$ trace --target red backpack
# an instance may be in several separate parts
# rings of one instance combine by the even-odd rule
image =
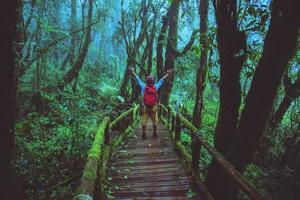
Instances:
[[[145,86],[144,95],[144,105],[152,107],[156,105],[157,101],[157,93],[156,89],[154,85],[147,85]]]

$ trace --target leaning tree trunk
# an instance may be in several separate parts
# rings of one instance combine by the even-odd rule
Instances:
[[[128,97],[127,85],[130,79],[130,75],[129,68],[133,66],[134,66],[134,64],[130,58],[128,56],[127,60],[127,64],[126,67],[122,81],[122,83],[120,89],[120,96],[124,97],[126,100]]]
[[[227,147],[229,150],[226,155],[227,159],[231,162],[236,169],[242,173],[244,172],[248,164],[251,162],[252,156],[257,147],[265,129],[266,122],[271,112],[273,103],[284,72],[296,46],[297,40],[297,36],[299,29],[299,18],[300,18],[297,5],[297,0],[274,0],[272,7],[272,15],[269,30],[266,37],[264,45],[263,53],[255,72],[252,83],[245,102],[245,107],[242,112],[234,143]],[[237,190],[231,189],[235,186],[223,175],[217,177],[219,168],[213,168],[212,165],[209,170],[209,190],[215,195],[216,199],[236,199],[237,195]],[[220,183],[219,187],[217,187],[212,183]],[[214,180],[210,178],[214,176]]]
[[[122,33],[123,38],[125,42],[127,55],[127,63],[123,79],[120,88],[120,95],[124,97],[125,97],[125,99],[130,101],[134,101],[137,99],[137,95],[139,94],[138,86],[136,82],[132,76],[131,81],[132,92],[130,95],[127,89],[127,86],[130,79],[130,73],[128,72],[129,68],[137,66],[136,65],[136,64],[140,66],[141,70],[143,70],[139,63],[136,60],[137,54],[138,56],[139,49],[145,40],[148,24],[148,18],[149,6],[147,6],[147,1],[143,0],[141,4],[142,4],[140,11],[139,10],[140,15],[140,23],[138,20],[136,17],[134,23],[139,24],[139,23],[141,24],[139,30],[137,27],[129,34],[131,32],[126,30],[125,19],[125,12],[123,9],[123,0],[121,3],[122,10],[121,17],[121,22],[120,22]],[[139,31],[138,35],[136,38],[137,31]],[[131,38],[135,38],[133,40],[129,39]],[[131,99],[128,98],[131,97]]]
[[[286,80],[289,82],[288,85],[285,86],[285,94],[283,99],[279,105],[278,109],[276,111],[272,111],[272,114],[267,124],[268,131],[274,131],[275,128],[279,125],[283,118],[285,114],[291,105],[293,101],[299,97],[300,95],[300,78],[299,78],[292,84],[290,81],[292,80]]]
[[[178,25],[179,9],[181,0],[173,0],[168,11],[167,18],[168,16],[168,24],[169,26],[168,39],[165,57],[165,63],[164,70],[166,71],[170,69],[174,69],[174,66],[176,57],[176,53],[178,38]],[[174,73],[172,73],[169,78],[165,80],[165,82],[162,87],[160,94],[161,98],[161,103],[165,105],[167,105],[169,101],[170,96],[173,84],[174,77]]]
[[[237,24],[236,1],[222,1],[220,0],[215,2],[215,8],[217,24],[217,37],[220,62],[220,105],[214,140],[215,148],[227,158],[229,153],[227,148],[234,142],[234,134],[237,128],[241,99],[240,72],[245,61],[246,41],[246,37],[244,33],[238,31]],[[209,167],[208,176],[206,181],[208,188],[217,200],[222,199],[231,199],[231,196],[222,196],[235,189],[229,185],[224,185],[224,181],[228,179],[226,174],[223,171],[219,164],[213,161]]]
[[[284,72],[286,70],[288,62],[292,56],[296,47],[298,34],[300,26],[300,14],[297,6],[299,1],[295,0],[274,0],[272,7],[272,16],[269,29],[265,40],[263,53],[255,72],[250,89],[245,102],[245,107],[242,113],[237,134],[237,140],[233,147],[232,154],[230,159],[237,170],[244,172],[245,168],[250,162],[253,154],[256,149],[263,134],[268,117],[269,118],[276,95],[278,89]]]
[[[201,124],[201,119],[203,104],[203,98],[206,80],[207,68],[207,30],[208,8],[208,0],[201,0],[200,3],[199,9],[200,19],[200,40],[201,52],[199,68],[198,68],[196,80],[196,87],[197,87],[195,103],[193,113],[193,123],[195,127],[200,128]]]
[[[76,2],[78,1],[74,0],[71,0],[71,20],[70,18],[71,26],[71,32],[75,30],[77,26],[76,27],[76,23],[77,17],[76,19],[77,11],[77,7]],[[73,34],[71,37],[71,43],[70,52],[69,56],[70,64],[73,65],[75,61],[74,62],[75,58],[76,41],[77,34]]]
[[[86,32],[85,37],[85,39],[81,50],[76,60],[76,61],[70,70],[65,74],[63,78],[63,82],[59,85],[59,88],[62,89],[68,84],[78,77],[80,69],[82,68],[83,64],[89,48],[89,45],[91,41],[91,36],[92,26],[89,26]],[[88,3],[89,7],[88,12],[88,25],[90,25],[92,22],[93,4],[93,0],[89,0]]]
[[[1,199],[6,200],[17,199],[16,194],[14,172],[12,163],[14,146],[14,123],[16,111],[17,87],[18,76],[16,77],[17,66],[15,62],[16,54],[15,56],[14,41],[16,35],[17,11],[20,7],[19,1],[15,0],[9,0],[1,5],[0,12],[0,20],[2,28],[0,35],[1,50],[0,57],[1,66],[0,71],[0,90],[1,94],[0,103],[0,156],[1,160],[0,169],[0,187]]]

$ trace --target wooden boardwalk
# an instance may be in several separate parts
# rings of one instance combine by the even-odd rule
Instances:
[[[148,123],[147,130],[147,140],[141,140],[141,127],[138,128],[134,137],[129,139],[125,145],[117,151],[115,156],[113,156],[110,162],[111,190],[111,194],[107,196],[113,199],[127,200],[132,199],[141,200],[148,199],[153,200],[157,199],[162,200],[178,200],[189,199],[200,200],[199,195],[195,191],[194,185],[191,179],[187,174],[182,166],[178,157],[174,149],[174,144],[170,138],[170,134],[167,128],[161,124],[158,125],[158,139],[152,139],[152,125]]]

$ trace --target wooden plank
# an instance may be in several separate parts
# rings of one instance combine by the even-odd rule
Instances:
[[[120,149],[111,161],[111,166],[110,175],[112,178],[111,183],[113,195],[118,199],[126,200],[127,199],[163,199],[167,200],[170,199],[174,200],[179,199],[187,199],[187,192],[193,191],[194,183],[190,176],[187,175],[175,151],[174,145],[171,141],[169,132],[167,128],[160,124],[158,127],[158,139],[154,140],[152,138],[152,127],[148,123],[147,128],[148,140],[141,140],[141,130],[137,131],[135,136],[130,138],[124,146]],[[194,199],[199,199],[195,197]]]
[[[131,196],[135,195],[148,196],[146,195],[153,196],[167,196],[171,194],[174,195],[179,195],[186,194],[189,190],[193,189],[191,187],[191,185],[184,185],[180,186],[173,186],[153,187],[135,188],[127,188],[123,190],[115,191],[113,191],[113,195],[116,196]]]
[[[175,157],[176,158],[162,159],[145,160],[143,160],[135,162],[132,164],[128,163],[128,161],[123,161],[117,162],[113,165],[116,167],[123,166],[129,166],[136,165],[134,166],[145,165],[149,165],[164,164],[177,163],[178,161],[179,160]]]
[[[144,176],[146,176],[150,173],[154,174],[168,172],[175,172],[184,170],[180,167],[176,166],[177,167],[169,168],[157,168],[137,170],[122,169],[124,170],[117,169],[111,172],[112,177],[113,176],[124,175],[132,176],[130,175],[135,175],[144,174]]]
[[[159,135],[157,139],[152,139],[152,135],[148,136],[148,135],[146,136],[150,138],[145,139],[147,140],[139,141],[134,141],[128,142],[125,144],[126,148],[129,147],[133,148],[132,147],[136,148],[141,147],[149,146],[150,144],[154,146],[154,145],[158,146],[159,145],[172,145],[171,141],[169,139],[165,138],[159,138]]]
[[[125,151],[130,154],[134,153],[141,154],[154,153],[158,153],[168,151],[166,152],[173,150],[173,146],[172,148],[168,148],[162,147],[164,148],[155,148],[155,149],[147,147],[143,147],[145,148],[128,149],[124,149],[124,148],[118,150],[119,153],[121,153]]]
[[[152,156],[152,157],[164,155],[176,155],[174,151],[163,151],[159,152],[150,153],[152,152],[150,152],[142,154],[144,153],[131,153],[133,154],[129,153],[125,152],[126,153],[120,153],[113,158],[115,159],[126,158],[128,159],[136,157],[136,158],[141,157]]]
[[[182,175],[169,176],[171,175],[161,176],[144,177],[142,180],[140,178],[135,180],[136,179],[126,179],[122,177],[122,179],[119,179],[113,178],[111,183],[114,184],[116,184],[121,183],[119,184],[125,183],[123,184],[128,183],[142,182],[151,182],[168,181],[185,180],[191,180],[190,178],[185,175],[187,174],[180,174]]]
[[[180,173],[185,174],[185,172],[183,172],[182,171],[182,169],[180,169],[171,171],[166,170],[154,171],[142,172],[144,173],[128,172],[112,173],[112,177],[114,178],[115,177],[122,177],[127,176],[128,178],[133,177],[138,177],[143,178],[145,177],[156,176],[170,174],[168,175],[176,174]]]
[[[172,163],[170,164],[161,164],[157,165],[141,166],[126,166],[118,167],[118,169],[122,170],[124,169],[135,170],[139,171],[137,170],[150,169],[155,169],[159,168],[157,169],[167,168],[171,168],[176,167],[174,166],[181,167],[183,170],[183,168],[180,164],[176,163]],[[111,167],[111,170],[115,170],[116,169],[115,167]]]
[[[147,156],[143,156],[142,158],[142,156],[136,157],[133,156],[129,158],[128,157],[124,158],[118,157],[120,158],[116,158],[113,162],[115,163],[128,162],[130,165],[130,162],[148,161],[157,161],[165,159],[169,159],[174,158],[172,159],[177,159],[176,154],[174,153],[170,154],[164,154],[156,155],[148,154]]]
[[[187,191],[191,189],[192,189],[190,184],[185,184],[183,185],[175,185],[157,186],[139,187],[132,187],[120,188],[113,190],[113,193],[118,194],[123,193],[141,192],[157,192],[174,191],[178,191],[183,190]]]
[[[191,183],[191,181],[187,179],[180,180],[179,178],[179,180],[175,180],[159,181],[150,181],[146,182],[142,181],[136,182],[138,181],[132,182],[124,182],[116,183],[112,186],[116,187],[115,186],[122,188],[126,188],[125,189],[129,187],[132,188],[138,188],[149,187],[154,186],[154,185],[158,187],[159,186],[173,186],[190,185]]]
[[[150,175],[150,173],[147,177],[143,176],[115,176],[111,178],[115,181],[128,181],[137,180],[141,180],[142,177],[144,181],[149,180],[159,180],[159,177],[169,176],[175,178],[183,177],[186,176],[186,173],[182,171],[177,171],[179,172],[170,172],[166,173],[154,174]]]
[[[151,197],[151,200],[187,200],[187,197],[185,196],[170,196],[166,197]],[[135,197],[134,200],[150,200],[149,197]],[[132,200],[132,198],[128,198],[130,199],[121,199],[124,200]],[[196,198],[195,200],[197,200]]]

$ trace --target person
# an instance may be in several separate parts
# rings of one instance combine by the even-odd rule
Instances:
[[[158,97],[157,92],[164,82],[164,81],[172,72],[172,70],[168,70],[166,75],[160,79],[156,84],[155,82],[155,78],[149,74],[146,78],[146,83],[143,82],[134,71],[132,67],[128,70],[135,76],[135,79],[140,87],[143,98],[143,100],[141,104],[141,110],[142,132],[142,138],[143,140],[147,139],[146,132],[146,126],[148,118],[149,115],[151,119],[153,124],[153,134],[152,138],[155,139],[158,137],[157,130],[158,114],[157,107],[157,103]]]

